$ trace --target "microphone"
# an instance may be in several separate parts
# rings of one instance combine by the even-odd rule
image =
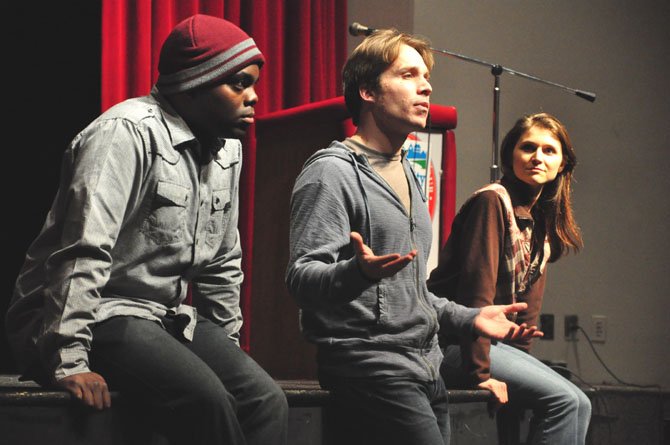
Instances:
[[[376,29],[367,27],[357,22],[353,22],[349,27],[349,33],[353,36],[358,36],[363,35],[368,36],[377,31]]]

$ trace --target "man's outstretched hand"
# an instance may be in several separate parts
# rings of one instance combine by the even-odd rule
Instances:
[[[361,235],[356,232],[351,232],[350,237],[359,265],[363,274],[368,278],[372,280],[377,280],[395,275],[399,271],[405,267],[415,258],[417,251],[413,250],[407,254],[402,256],[396,253],[379,256],[375,255],[369,246],[365,245]]]
[[[111,407],[111,397],[106,382],[102,376],[93,372],[86,372],[68,376],[61,379],[56,382],[57,385],[65,389],[69,392],[76,398],[86,405],[99,410]]]
[[[529,327],[524,323],[520,325],[510,321],[506,317],[507,314],[519,312],[527,308],[527,303],[516,303],[508,305],[492,305],[483,307],[479,315],[475,318],[474,322],[475,332],[486,337],[499,340],[511,340],[532,338],[544,336],[542,332],[538,330],[536,326]]]

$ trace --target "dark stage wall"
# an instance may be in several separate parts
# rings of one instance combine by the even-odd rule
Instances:
[[[8,157],[3,164],[4,178],[8,199],[4,212],[4,269],[2,273],[2,293],[0,297],[0,372],[14,372],[14,363],[8,351],[4,328],[4,316],[27,248],[39,231],[55,194],[59,177],[61,156],[70,140],[100,113],[100,2],[88,0],[69,0],[61,2],[6,2],[3,8],[6,34],[5,38],[3,70],[7,80],[3,87],[5,120],[2,127],[8,140],[3,141],[3,153]]]

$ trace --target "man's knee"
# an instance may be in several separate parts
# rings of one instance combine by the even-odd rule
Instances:
[[[275,381],[271,379],[269,379],[262,381],[256,383],[255,390],[256,394],[254,398],[257,400],[257,405],[267,411],[277,413],[277,415],[281,414],[288,413],[288,404],[285,393]]]
[[[207,411],[214,412],[216,411],[237,412],[237,402],[234,396],[218,380],[209,382],[200,381],[180,397],[176,398],[185,406],[189,409],[196,411]]]
[[[279,410],[283,411],[288,412],[288,402],[286,398],[285,392],[276,384],[275,384],[270,394],[270,402]]]

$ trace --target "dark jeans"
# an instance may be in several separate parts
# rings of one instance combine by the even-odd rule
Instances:
[[[329,439],[328,445],[370,445],[374,444],[433,445],[444,445],[449,443],[450,429],[446,388],[441,378],[433,382],[421,382],[399,379],[340,379],[332,380],[328,378],[328,386],[331,391],[332,403],[328,418],[326,433]]]
[[[91,356],[91,368],[105,378],[110,388],[122,392],[124,398],[131,398],[149,422],[173,444],[285,444],[287,439],[288,407],[284,393],[264,370],[227,337],[223,329],[206,319],[199,317],[192,343],[183,339],[173,319],[165,319],[166,330],[154,322],[132,317],[116,317],[94,326]]]

